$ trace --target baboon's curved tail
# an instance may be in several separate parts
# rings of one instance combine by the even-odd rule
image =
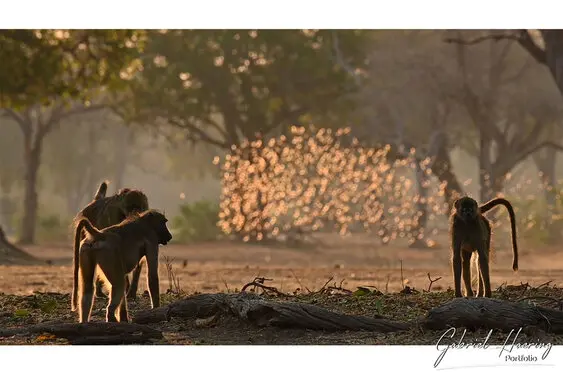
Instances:
[[[75,229],[74,237],[73,260],[73,289],[71,299],[71,311],[76,311],[77,307],[78,280],[79,262],[79,252],[80,240],[82,228],[82,219],[78,224]]]
[[[106,197],[107,190],[108,186],[108,181],[103,181],[100,185],[94,196],[94,200],[98,200]]]
[[[77,302],[78,286],[79,262],[79,252],[81,237],[81,233],[84,228],[89,232],[89,234],[95,237],[101,236],[102,234],[98,229],[93,226],[87,218],[82,218],[78,223],[75,230],[74,241],[73,264],[73,290],[71,298],[71,310],[76,312],[78,301]]]
[[[510,217],[511,225],[512,243],[513,249],[513,265],[512,267],[514,271],[518,270],[518,251],[517,246],[515,214],[512,206],[510,202],[503,198],[495,198],[480,206],[481,213],[485,213],[493,208],[498,205],[502,205],[506,207],[508,211]]]

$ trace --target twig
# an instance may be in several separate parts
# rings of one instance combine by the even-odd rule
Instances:
[[[324,290],[326,287],[334,278],[332,275],[325,284],[316,292],[314,293],[318,293]]]
[[[504,287],[506,287],[507,283],[508,282],[503,282],[496,290],[496,292],[500,292],[503,288]]]
[[[539,286],[531,288],[535,290],[542,288],[541,287],[547,286],[555,280],[551,280],[549,281],[544,283],[539,285]]]
[[[228,294],[229,292],[230,294],[230,290],[226,281],[223,277],[222,280],[226,288]]]
[[[389,273],[387,276],[387,280],[385,286],[385,293],[388,294],[388,288],[390,280],[390,276],[391,277]]]
[[[312,293],[307,287],[302,284],[300,280],[296,275],[292,269],[290,269],[290,271],[300,286],[301,288],[301,290],[306,289],[308,293]]]
[[[174,272],[172,263],[174,258],[172,258],[163,255],[163,260],[164,258],[169,284],[169,288],[166,293],[178,294],[182,294],[182,290],[180,286],[180,280],[178,276]]]
[[[318,293],[328,292],[329,294],[333,292],[333,291],[337,291],[342,292],[350,295],[354,293],[350,290],[342,287],[342,285],[344,281],[344,279],[343,278],[340,282],[339,286],[336,286],[336,282],[335,281],[334,286],[327,286],[326,288],[322,288]]]
[[[290,295],[284,293],[278,290],[277,288],[264,285],[265,281],[271,281],[274,279],[268,279],[264,277],[256,277],[253,281],[246,284],[245,284],[241,290],[241,292],[244,292],[248,287],[252,286],[262,288],[263,290],[272,292],[279,296],[290,297]]]
[[[431,288],[433,283],[441,279],[443,277],[439,277],[433,280],[431,279],[430,274],[431,273],[427,273],[428,279],[429,279],[429,283],[428,290],[426,291],[430,292]]]
[[[403,273],[403,262],[401,258],[400,262],[401,270],[401,279],[402,287],[403,291],[405,289]]]

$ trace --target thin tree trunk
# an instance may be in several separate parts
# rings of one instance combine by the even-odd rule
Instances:
[[[13,229],[12,222],[13,216],[15,212],[15,207],[11,197],[10,196],[10,191],[0,187],[0,226],[5,228],[5,230],[8,235],[12,235]]]
[[[480,194],[479,198],[481,202],[485,202],[492,198],[493,193],[492,188],[493,177],[492,163],[490,159],[490,151],[491,141],[486,135],[481,132],[480,137],[479,162],[479,172]]]
[[[116,159],[114,179],[113,184],[116,192],[124,186],[124,179],[126,171],[129,155],[129,142],[131,141],[130,136],[130,131],[128,127],[123,126],[118,129],[117,133],[116,142]]]
[[[447,148],[447,144],[444,142],[439,148],[436,154],[434,162],[431,169],[433,173],[441,183],[446,182],[445,193],[445,198],[448,205],[448,212],[451,212],[455,200],[459,195],[463,195],[464,191],[455,174],[453,171],[450,155]]]
[[[416,224],[412,231],[413,241],[408,247],[415,248],[426,248],[427,246],[426,242],[424,239],[424,235],[427,223],[428,215],[428,206],[427,204],[428,190],[427,186],[428,180],[425,172],[418,161],[415,161],[415,178],[418,195],[418,200],[416,204],[417,214]]]
[[[35,234],[38,204],[37,184],[38,172],[40,164],[41,144],[42,139],[37,139],[34,143],[30,140],[26,140],[26,144],[32,147],[26,147],[24,156],[25,160],[25,184],[24,207],[24,214],[22,222],[20,244],[33,244],[35,239]]]

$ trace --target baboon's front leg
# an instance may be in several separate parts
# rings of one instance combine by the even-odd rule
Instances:
[[[452,262],[454,278],[455,297],[462,297],[461,288],[461,273],[462,269],[461,258],[461,242],[457,241],[454,233],[452,244]]]
[[[150,248],[147,251],[146,259],[147,263],[147,271],[148,287],[151,300],[151,307],[155,308],[160,306],[159,280],[158,269],[158,245]]]
[[[471,262],[472,252],[464,250],[462,250],[462,269],[463,279],[467,297],[473,297],[474,295],[472,288],[471,277]]]
[[[136,298],[138,287],[140,276],[142,269],[143,261],[139,262],[137,266],[132,273],[132,277],[131,282],[129,286],[127,294],[127,298],[136,299]]]

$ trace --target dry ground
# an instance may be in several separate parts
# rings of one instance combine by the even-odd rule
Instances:
[[[405,246],[383,246],[368,237],[355,236],[352,240],[334,236],[323,236],[323,245],[316,248],[288,248],[238,244],[223,242],[195,245],[171,245],[161,248],[161,254],[173,260],[172,265],[184,293],[189,294],[196,292],[208,293],[240,290],[243,285],[257,276],[272,278],[267,284],[291,294],[298,288],[302,291],[319,289],[332,277],[331,285],[337,285],[353,291],[359,286],[370,286],[391,294],[380,296],[328,296],[321,298],[310,296],[297,296],[292,298],[318,304],[331,309],[348,313],[368,315],[381,314],[393,319],[410,320],[422,316],[430,309],[452,298],[453,294],[448,289],[452,284],[448,248],[422,249],[411,249]],[[0,266],[0,327],[17,326],[47,321],[75,321],[77,316],[69,310],[69,294],[72,284],[71,245],[27,247],[27,251],[45,261],[45,265],[27,266]],[[335,334],[317,332],[248,327],[238,321],[223,319],[215,327],[194,328],[192,323],[181,321],[155,325],[164,331],[167,343],[242,344],[348,344],[352,343],[375,344],[433,344],[442,333],[430,332],[423,335],[418,332],[386,334],[360,333],[356,332]],[[563,297],[559,290],[551,287],[561,284],[563,277],[563,253],[554,248],[534,248],[521,244],[520,271],[514,274],[511,269],[511,253],[509,248],[495,251],[492,268],[493,290],[505,283],[512,285],[528,284],[534,287],[550,281],[550,288],[543,288],[545,294]],[[428,288],[428,273],[434,278],[443,277],[433,284],[433,293],[422,293],[406,296],[394,294],[403,288],[401,277],[401,259],[404,283],[420,291]],[[166,267],[163,263],[160,270],[161,290],[162,294],[170,287]],[[93,320],[102,320],[104,316],[104,300],[97,300]],[[148,298],[144,296],[130,305],[132,311],[148,307]],[[0,339],[0,343],[37,343],[31,339],[10,338]],[[496,293],[496,297],[513,299],[502,291]],[[178,297],[163,295],[163,303]],[[143,274],[140,292],[144,291],[145,278]],[[554,342],[563,342],[559,337],[552,337]],[[525,292],[519,291],[517,297]]]
[[[284,248],[221,242],[193,245],[169,245],[161,248],[161,265],[160,270],[161,288],[164,292],[169,286],[164,257],[172,259],[173,270],[179,278],[181,287],[186,293],[201,292],[213,292],[238,289],[258,275],[274,279],[269,284],[287,292],[292,292],[297,288],[313,290],[319,288],[331,277],[345,288],[353,289],[359,286],[373,286],[382,291],[398,291],[402,289],[401,276],[401,259],[405,283],[423,290],[428,286],[428,272],[432,278],[443,277],[433,285],[437,290],[449,288],[452,283],[449,248],[445,247],[430,249],[411,249],[406,246],[383,246],[367,237],[356,236],[352,239],[341,239],[338,235],[322,237],[323,243],[316,248]],[[0,266],[0,292],[8,294],[29,294],[35,291],[68,293],[72,287],[72,250],[69,244],[54,246],[33,246],[24,248],[31,254],[52,264],[32,266]],[[534,248],[520,244],[520,269],[516,274],[511,270],[512,254],[509,247],[494,251],[492,263],[492,285],[495,289],[503,283],[514,284],[527,283],[536,285],[552,280],[557,284],[563,281],[563,252],[554,247]],[[140,282],[145,285],[144,273]]]

